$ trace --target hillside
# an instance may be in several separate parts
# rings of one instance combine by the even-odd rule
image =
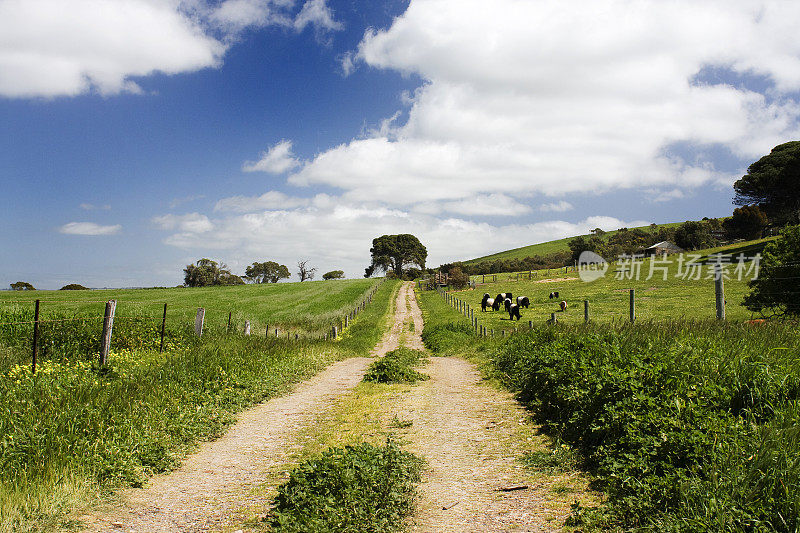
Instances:
[[[464,264],[469,264],[487,261],[514,259],[521,259],[527,257],[538,256],[542,257],[559,252],[569,251],[568,242],[576,236],[572,236],[566,238],[530,245],[508,250],[485,256],[463,261]],[[683,222],[675,222],[657,225],[658,228],[676,227]],[[607,238],[617,233],[618,229],[604,233],[604,237]],[[651,226],[643,226],[636,228],[628,228],[631,229],[640,229],[647,230]]]

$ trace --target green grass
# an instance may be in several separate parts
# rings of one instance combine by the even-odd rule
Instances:
[[[297,342],[259,336],[228,335],[213,331],[199,340],[190,336],[177,339],[163,355],[151,349],[114,349],[107,368],[99,369],[84,358],[51,359],[43,362],[34,378],[26,366],[16,366],[0,373],[0,531],[47,531],[59,525],[68,511],[100,491],[143,483],[151,474],[172,469],[197,442],[218,437],[235,419],[236,413],[252,405],[287,392],[292,384],[307,378],[337,359],[367,353],[381,335],[399,282],[387,282],[379,287],[372,303],[353,322],[339,341],[303,340]]]
[[[660,267],[649,258],[642,263],[640,279],[617,279],[619,266],[612,263],[604,278],[588,283],[580,280],[577,272],[553,273],[548,279],[561,279],[550,282],[522,279],[518,283],[513,279],[478,285],[475,290],[456,291],[451,294],[472,307],[481,324],[496,331],[518,328],[532,321],[537,324],[544,323],[555,312],[559,323],[576,324],[584,321],[584,299],[589,301],[590,320],[599,322],[625,321],[629,319],[629,289],[635,289],[636,317],[638,321],[682,319],[714,319],[716,315],[714,280],[705,278],[709,270],[705,267],[699,280],[678,278],[677,258],[670,255],[666,281],[661,271],[655,270],[652,279],[647,280],[651,266]],[[512,292],[514,299],[518,296],[529,296],[530,309],[521,309],[522,320],[511,322],[505,310],[481,312],[480,303],[484,293],[489,293],[493,299],[500,292]],[[741,321],[756,317],[740,304],[750,291],[746,279],[739,280],[734,278],[725,281],[726,315],[729,321]],[[559,303],[563,299],[568,305],[566,312],[560,312]],[[549,293],[559,292],[558,299],[549,299]]]
[[[569,251],[568,242],[575,236],[526,246],[499,252],[485,256],[463,261],[466,264],[478,263],[486,261],[514,259],[522,259],[526,257],[538,256],[542,257],[559,252]],[[659,228],[664,227],[676,227],[682,223],[668,223],[658,225]],[[605,233],[604,237],[608,238],[618,232],[614,230]],[[650,225],[637,228],[628,228],[631,229],[637,229],[650,230]]]
[[[378,281],[374,279],[356,279],[269,284],[191,288],[139,289],[73,291],[0,291],[0,311],[18,308],[32,309],[34,300],[41,299],[41,316],[44,320],[53,314],[77,314],[89,316],[103,316],[104,302],[111,299],[118,301],[116,314],[120,316],[145,316],[160,319],[166,302],[168,323],[193,323],[198,307],[206,309],[206,324],[226,325],[230,312],[234,321],[241,325],[248,319],[254,331],[263,331],[266,326],[309,331],[323,331],[352,309]]]
[[[707,320],[665,320],[641,322],[633,325],[617,322],[546,326],[538,322],[532,330],[497,338],[476,338],[468,322],[432,291],[419,295],[426,321],[423,337],[427,346],[439,355],[463,355],[480,363],[485,374],[512,390],[556,441],[570,446],[569,452],[556,447],[549,453],[532,453],[523,460],[528,466],[544,472],[579,464],[591,470],[595,486],[607,492],[607,500],[597,508],[576,507],[572,523],[583,530],[681,531],[797,531],[800,526],[800,429],[800,333],[795,323],[784,322],[755,325]]]

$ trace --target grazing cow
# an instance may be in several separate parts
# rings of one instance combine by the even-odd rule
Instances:
[[[514,317],[519,321],[521,318],[520,309],[518,304],[511,304],[509,299],[505,301],[509,302],[507,310],[509,314],[509,319],[513,321]]]
[[[567,307],[567,302],[562,300],[560,303],[560,307],[562,312],[566,311]]]
[[[516,298],[516,302],[520,307],[529,308],[529,298],[526,296],[519,296]]]
[[[493,310],[495,307],[495,301],[497,300],[488,297],[487,293],[482,300],[481,303],[481,308],[482,312],[486,311],[487,307],[491,307]]]
[[[552,291],[549,295],[549,299],[553,299],[555,297],[555,293],[553,292]]]
[[[507,311],[509,311],[510,307],[512,304],[512,302],[510,298],[507,298],[503,301],[506,312]]]
[[[553,294],[555,299],[558,299],[559,297],[559,292],[557,291],[556,290]]]

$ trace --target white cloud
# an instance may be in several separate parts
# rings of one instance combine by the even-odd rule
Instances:
[[[343,28],[323,0],[310,0],[298,11],[293,0],[191,0],[1,0],[0,5],[0,96],[15,98],[73,96],[90,92],[112,95],[124,92],[141,93],[141,89],[132,78],[156,73],[179,74],[219,66],[229,46],[237,40],[242,30],[276,25],[301,31],[310,24],[321,34]]]
[[[578,221],[553,220],[527,224],[517,223],[497,225],[473,221],[461,216],[433,215],[387,207],[376,203],[352,202],[336,196],[318,195],[307,205],[290,208],[247,213],[223,213],[194,227],[181,218],[170,215],[155,218],[161,227],[170,231],[164,242],[195,254],[222,257],[230,265],[245,265],[257,260],[272,259],[291,266],[300,258],[310,258],[313,265],[323,270],[344,269],[349,276],[361,276],[369,260],[369,250],[372,239],[383,234],[411,233],[417,236],[429,250],[429,265],[481,256],[523,245],[587,233],[596,226],[608,230],[624,227],[647,225],[648,221],[627,221],[605,216],[594,216]]]
[[[192,71],[217,65],[226,48],[221,43],[204,33],[199,24],[178,8],[178,2],[148,0],[6,0],[0,3],[0,95],[9,97],[54,96],[72,96],[94,90],[106,94],[140,90],[130,77],[147,75],[157,71],[169,74]]]
[[[303,6],[300,12],[294,20],[294,26],[297,31],[301,31],[309,25],[313,25],[318,31],[335,31],[342,30],[344,26],[341,22],[334,20],[332,11],[326,4],[326,0],[308,0]]]
[[[257,197],[236,196],[224,198],[218,201],[214,207],[214,211],[233,212],[244,213],[264,210],[285,209],[289,209],[307,205],[311,202],[311,199],[290,197],[279,191],[269,191]]]
[[[91,222],[72,222],[64,225],[59,228],[59,232],[63,234],[76,235],[87,235],[91,236],[106,235],[114,235],[119,233],[122,227],[121,225],[101,225]]]
[[[153,223],[165,230],[176,230],[190,234],[200,234],[208,232],[215,228],[207,216],[197,213],[191,213],[184,215],[179,215],[169,214],[161,216],[157,216],[152,219]]]
[[[241,169],[246,172],[265,172],[275,174],[279,174],[295,168],[299,165],[299,161],[295,159],[292,153],[292,142],[287,140],[282,140],[267,151],[260,153],[261,158],[257,161],[246,161]]]
[[[438,205],[435,213],[440,210],[450,212],[458,215],[475,217],[498,216],[515,216],[531,212],[531,208],[504,194],[487,194],[450,202],[444,202]]]
[[[84,210],[90,211],[91,210],[110,210],[111,206],[107,204],[98,206],[90,203],[81,203],[79,207]]]
[[[547,212],[563,212],[568,211],[574,209],[573,205],[566,201],[560,201],[555,203],[548,203],[542,204],[539,208],[540,211]]]
[[[670,201],[678,199],[682,199],[686,197],[686,193],[678,188],[666,191],[660,190],[651,190],[645,191],[648,196],[648,200],[652,202],[659,203]]]
[[[341,188],[348,199],[406,205],[422,202],[459,201],[489,193],[512,195],[598,193],[620,188],[687,188],[728,181],[731,175],[719,171],[707,160],[684,160],[669,153],[668,148],[676,143],[719,145],[745,161],[762,154],[780,142],[800,136],[800,106],[790,92],[800,90],[800,41],[791,22],[800,19],[800,4],[785,2],[721,1],[577,1],[567,5],[560,1],[522,2],[515,0],[412,0],[406,12],[386,30],[368,30],[355,53],[342,55],[342,69],[349,74],[357,63],[420,76],[425,82],[410,98],[411,108],[404,124],[392,124],[391,132],[356,139],[319,154],[288,178],[290,183],[301,186],[319,184]],[[724,67],[743,76],[762,75],[775,82],[769,96],[730,85],[695,84],[692,80],[708,65]]]

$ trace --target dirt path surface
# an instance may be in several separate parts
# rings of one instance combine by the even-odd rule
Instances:
[[[335,363],[313,378],[300,384],[289,395],[268,401],[240,414],[236,423],[218,440],[202,444],[197,452],[188,457],[181,468],[171,473],[154,477],[145,489],[129,489],[120,494],[121,505],[98,516],[82,517],[89,531],[123,531],[141,533],[169,532],[218,531],[225,527],[230,517],[239,511],[263,502],[254,501],[262,491],[253,491],[266,481],[268,471],[285,462],[299,430],[313,422],[319,413],[331,407],[337,399],[357,385],[372,359],[362,356]],[[395,313],[392,325],[371,355],[380,356],[399,345],[409,313],[407,302],[412,291],[407,283],[399,292],[395,302]]]
[[[424,372],[430,375],[430,380],[414,386],[396,407],[401,418],[414,421],[405,436],[410,442],[410,450],[427,459],[429,466],[420,488],[422,495],[413,530],[426,532],[555,531],[570,509],[551,494],[552,480],[537,478],[522,467],[518,459],[532,445],[521,431],[521,426],[528,424],[526,415],[509,393],[498,390],[482,382],[473,364],[458,358],[432,357]],[[417,333],[422,329],[422,317],[415,299],[410,306]],[[520,490],[502,491],[513,487]]]

